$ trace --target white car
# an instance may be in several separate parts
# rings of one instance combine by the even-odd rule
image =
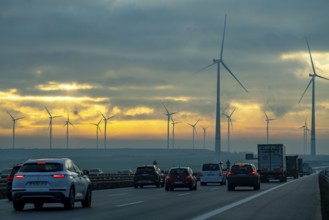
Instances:
[[[200,177],[200,184],[203,186],[207,185],[209,183],[218,183],[222,185],[226,185],[226,172],[222,164],[223,163],[206,163],[202,165],[202,171]]]
[[[76,201],[81,201],[82,207],[90,207],[92,199],[92,186],[86,171],[82,172],[72,160],[67,158],[54,158],[50,159],[31,159],[26,161],[15,175],[13,182],[12,190],[13,206],[16,211],[20,211],[23,210],[26,203],[33,203],[36,209],[41,209],[44,203],[63,203],[66,209],[73,209]]]

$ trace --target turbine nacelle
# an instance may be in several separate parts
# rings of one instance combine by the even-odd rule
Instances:
[[[213,62],[214,63],[220,63],[221,61],[221,59],[215,59],[214,57]]]

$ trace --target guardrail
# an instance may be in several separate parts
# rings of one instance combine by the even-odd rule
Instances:
[[[319,173],[319,186],[321,201],[322,220],[329,220],[329,170],[324,170]]]
[[[93,190],[109,189],[113,188],[132,187],[133,185],[133,174],[112,174],[108,173],[110,174],[101,174],[89,175],[89,177],[92,183],[92,186]],[[0,179],[0,199],[6,198],[6,179]]]

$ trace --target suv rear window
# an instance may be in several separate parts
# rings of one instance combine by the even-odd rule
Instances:
[[[155,173],[155,171],[154,167],[138,167],[135,174],[150,173]]]
[[[28,163],[26,164],[25,164],[21,167],[20,172],[56,172],[64,170],[62,164],[56,163],[47,163],[43,164],[33,163]]]
[[[253,171],[253,167],[250,165],[233,165],[231,169],[231,172],[235,172],[244,173],[251,172]]]
[[[202,170],[205,171],[216,171],[220,170],[219,164],[203,164],[203,166]]]

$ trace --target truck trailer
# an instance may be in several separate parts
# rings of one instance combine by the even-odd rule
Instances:
[[[287,169],[286,173],[287,177],[294,177],[292,178],[297,179],[299,177],[298,162],[298,155],[295,155],[291,156],[286,156],[286,169]]]
[[[286,150],[285,145],[281,144],[258,144],[258,171],[260,175],[262,183],[263,182],[267,182],[270,180],[280,180],[278,181],[283,182],[287,181],[286,170]]]

